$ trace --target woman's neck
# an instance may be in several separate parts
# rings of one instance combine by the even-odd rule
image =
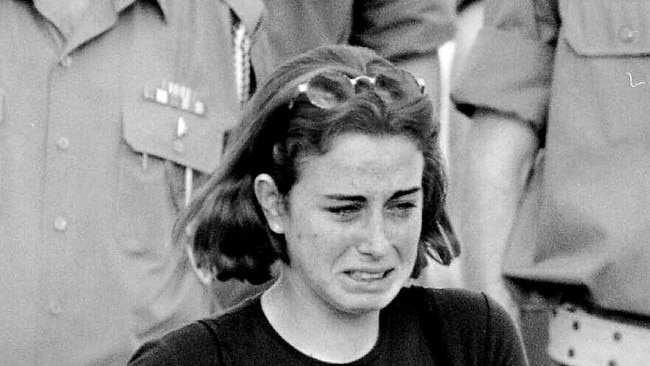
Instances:
[[[377,341],[379,334],[379,311],[362,314],[347,314],[331,308],[321,302],[315,301],[309,296],[302,296],[298,290],[281,277],[271,288],[264,293],[261,299],[264,314],[274,329],[282,338],[299,351],[313,358],[323,361],[334,363],[344,363],[353,361],[360,358],[369,352]]]

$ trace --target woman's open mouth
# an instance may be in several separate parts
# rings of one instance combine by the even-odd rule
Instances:
[[[353,280],[363,282],[371,282],[384,279],[394,270],[392,269],[382,271],[373,271],[355,270],[345,271],[345,274],[351,277]]]

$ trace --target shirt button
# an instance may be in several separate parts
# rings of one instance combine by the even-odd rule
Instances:
[[[57,141],[57,145],[60,150],[66,150],[69,148],[70,144],[69,139],[65,137],[60,137]]]
[[[60,61],[61,66],[68,68],[69,67],[72,65],[72,58],[69,56],[64,56]]]
[[[57,231],[62,232],[66,230],[67,228],[67,224],[68,224],[66,219],[62,217],[59,217],[55,219],[54,223],[54,227]]]
[[[61,303],[57,300],[52,300],[49,305],[48,308],[49,312],[53,315],[58,315],[62,312],[62,308]]]
[[[626,26],[622,28],[619,35],[622,42],[627,43],[633,42],[636,38],[637,31],[636,31],[631,28]]]

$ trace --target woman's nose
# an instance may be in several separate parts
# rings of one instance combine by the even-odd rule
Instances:
[[[373,217],[369,218],[364,228],[363,227],[364,233],[363,238],[358,247],[359,252],[363,254],[370,255],[374,257],[380,257],[387,253],[390,246],[387,233],[387,228],[385,220],[381,215],[373,215]]]

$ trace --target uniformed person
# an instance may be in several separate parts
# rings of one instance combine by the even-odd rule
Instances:
[[[192,270],[183,247],[170,242],[174,220],[200,182],[202,174],[212,171],[219,163],[228,131],[236,123],[240,101],[248,93],[245,80],[251,64],[264,73],[264,40],[257,34],[264,5],[259,1],[158,0],[154,1],[128,0],[9,0],[0,2],[0,229],[0,365],[122,365],[142,342],[221,308],[210,287],[203,285]]]
[[[505,303],[510,293],[519,306],[523,333],[533,365],[571,365],[646,366],[650,357],[650,210],[650,84],[650,2],[642,1],[588,0],[485,0],[485,25],[478,33],[453,96],[458,108],[473,120],[467,139],[466,172],[458,181],[464,183],[459,230],[466,248],[467,278]]]

